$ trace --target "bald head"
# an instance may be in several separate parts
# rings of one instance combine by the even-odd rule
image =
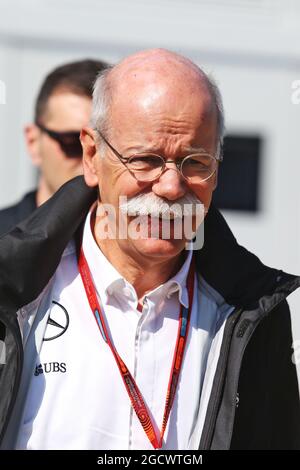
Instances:
[[[164,49],[152,49],[150,50],[142,51],[128,57],[123,60],[112,69],[111,74],[111,78],[116,84],[131,79],[138,79],[143,75],[147,75],[149,80],[152,78],[159,78],[167,80],[171,80],[175,77],[186,78],[188,77],[200,82],[206,77],[201,70],[192,62],[188,59],[180,55]]]
[[[180,55],[164,49],[153,49],[139,52],[126,58],[114,67],[100,75],[96,82],[94,92],[94,103],[92,121],[92,125],[103,132],[109,132],[111,127],[115,127],[116,123],[121,125],[128,115],[134,113],[138,115],[144,114],[161,115],[166,111],[169,115],[173,115],[179,122],[185,118],[191,106],[198,108],[199,120],[199,126],[206,119],[215,119],[216,125],[216,148],[223,139],[223,114],[221,97],[215,84],[198,66],[188,59]]]

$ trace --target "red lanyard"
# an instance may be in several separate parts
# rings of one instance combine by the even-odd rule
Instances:
[[[98,299],[89,268],[81,247],[79,258],[79,269],[85,289],[89,303],[103,339],[109,346],[114,356],[133,408],[149,440],[154,448],[158,449],[162,447],[163,439],[168,420],[174,399],[183,359],[186,342],[188,334],[193,300],[194,282],[194,274],[195,270],[193,258],[187,280],[187,284],[189,300],[189,309],[181,305],[179,319],[177,338],[166,398],[162,427],[159,440],[157,438],[154,426],[141,393],[134,379],[112,343],[109,336],[104,316],[104,310],[100,298]]]

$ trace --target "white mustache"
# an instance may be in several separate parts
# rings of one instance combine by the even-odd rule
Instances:
[[[140,194],[129,199],[119,206],[120,210],[124,215],[133,216],[146,216],[159,217],[163,219],[190,217],[199,213],[200,206],[204,212],[204,205],[194,194],[190,193],[174,201],[170,201],[162,198],[153,193]]]

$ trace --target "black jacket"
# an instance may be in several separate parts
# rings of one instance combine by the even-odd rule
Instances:
[[[0,210],[0,236],[6,233],[10,230],[17,224],[23,220],[31,214],[37,207],[36,202],[36,190],[26,194],[21,201],[14,205]]]
[[[222,215],[212,206],[205,220],[205,241],[203,249],[195,253],[197,269],[208,283],[223,296],[227,303],[235,306],[235,311],[227,318],[222,345],[199,448],[206,449],[300,449],[300,411],[298,387],[295,367],[292,361],[292,342],[290,316],[286,296],[300,286],[300,278],[265,266],[252,254],[238,245]],[[64,185],[54,196],[11,232],[0,240],[0,333],[6,345],[6,363],[0,366],[0,440],[4,436],[14,406],[22,369],[23,351],[20,333],[16,318],[16,311],[37,297],[56,270],[65,246],[81,225],[91,204],[96,199],[96,193],[85,185],[81,176]]]

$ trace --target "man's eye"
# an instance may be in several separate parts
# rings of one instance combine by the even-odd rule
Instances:
[[[195,165],[200,165],[201,167],[201,165],[205,166],[206,164],[205,162],[197,160],[198,159],[191,159],[187,161],[189,162],[187,163]]]
[[[148,155],[146,156],[136,156],[129,159],[128,164],[134,169],[145,169],[149,168],[150,169],[155,168],[161,166],[161,160],[160,158],[155,156]]]
[[[202,160],[191,158],[193,159],[188,159],[185,163],[185,165],[193,167],[199,169],[208,169],[210,166],[211,162],[203,160],[202,162]]]

